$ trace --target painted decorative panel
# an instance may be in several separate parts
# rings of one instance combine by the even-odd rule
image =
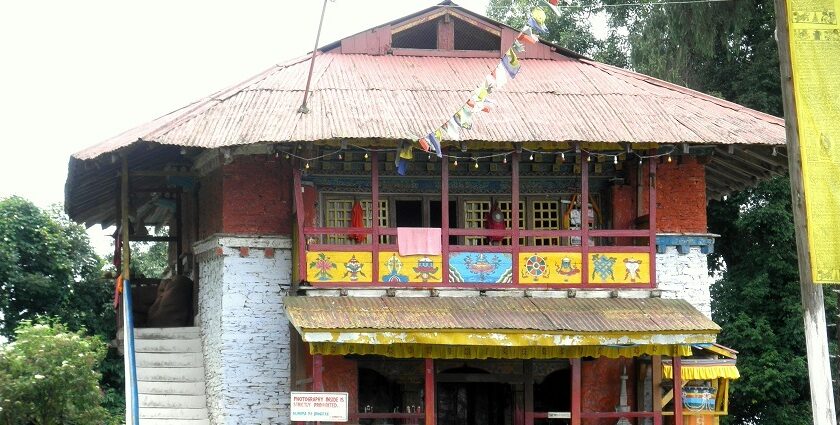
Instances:
[[[449,281],[455,284],[460,283],[489,284],[504,284],[512,282],[512,255],[509,253],[489,253],[460,252],[456,253],[451,253],[449,259]]]
[[[531,284],[581,284],[582,280],[581,270],[582,256],[580,253],[559,252],[537,252],[533,253],[519,253],[519,282],[524,285]]]
[[[369,252],[307,252],[306,256],[307,268],[307,280],[310,282],[319,282],[323,283],[334,282],[365,283],[372,283],[372,254]]]
[[[590,274],[589,279],[590,284],[642,284],[650,282],[650,255],[646,253],[593,253],[589,255],[588,269]]]
[[[442,259],[441,255],[433,256],[416,255],[410,256],[400,256],[398,252],[379,252],[379,266],[380,282],[399,283],[438,283],[442,282],[442,272],[441,267]]]

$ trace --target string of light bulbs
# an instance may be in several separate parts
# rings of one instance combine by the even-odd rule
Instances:
[[[620,155],[633,155],[638,158],[640,165],[646,159],[653,159],[667,157],[667,162],[672,162],[672,157],[675,147],[671,146],[667,152],[645,155],[633,151],[618,153],[607,153],[575,148],[561,151],[545,151],[522,147],[521,151],[529,153],[528,161],[535,161],[535,154],[546,155],[560,155],[562,161],[566,161],[566,154],[586,153],[588,163],[592,157],[612,158],[614,164],[618,164]],[[296,154],[291,150],[287,151],[283,150],[275,152],[275,158],[279,158],[281,154],[287,159],[294,158],[304,163],[304,168],[309,170],[311,162],[329,157],[336,156],[338,160],[343,160],[343,153],[350,148],[365,152],[364,159],[369,159],[369,153],[380,152],[393,152],[394,148],[371,148],[350,144],[346,146],[317,156],[307,157]],[[507,164],[507,157],[517,152],[516,150],[502,152],[475,156],[475,155],[442,154],[442,158],[453,161],[453,166],[458,166],[458,160],[474,162],[474,168],[478,168],[479,161],[503,156],[503,163]],[[423,153],[429,153],[412,145],[413,150]],[[430,153],[429,160],[433,159]]]

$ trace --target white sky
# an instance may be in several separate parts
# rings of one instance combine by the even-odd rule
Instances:
[[[256,74],[276,63],[305,54],[312,49],[322,2],[318,0],[295,1],[283,0],[160,0],[128,1],[100,0],[30,0],[0,2],[0,147],[0,197],[19,194],[43,207],[61,201],[70,154]],[[328,2],[321,45],[436,4],[440,0],[338,0]],[[461,0],[456,3],[484,15],[489,0]]]

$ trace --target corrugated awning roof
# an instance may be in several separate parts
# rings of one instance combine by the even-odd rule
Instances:
[[[675,346],[697,343],[713,343],[720,328],[685,301],[660,299],[612,299],[480,297],[426,298],[285,297],[284,304],[289,319],[314,352],[337,354],[392,354],[397,357],[413,357],[405,353],[417,353],[435,346],[456,346],[462,353],[465,346],[470,353],[483,352],[483,357],[533,355],[532,348],[546,356],[572,352],[582,355],[627,355],[626,350],[637,354],[672,353]],[[512,350],[506,355],[499,351],[502,347]]]

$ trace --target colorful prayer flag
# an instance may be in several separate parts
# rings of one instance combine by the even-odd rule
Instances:
[[[430,141],[430,142],[435,151],[437,156],[442,159],[442,152],[440,143],[438,139],[437,140],[434,133],[430,133],[430,134],[425,137]]]
[[[472,108],[465,104],[454,116],[455,119],[459,126],[465,129],[472,129]]]
[[[446,124],[444,124],[446,132],[447,138],[451,140],[455,140],[456,141],[461,140],[460,131],[460,126],[453,115]]]
[[[559,0],[543,0],[545,6],[546,6],[551,9],[554,14],[558,16],[560,15],[560,11]]]
[[[523,44],[518,40],[514,40],[512,47],[514,51],[518,53],[522,53],[525,52],[525,48]]]
[[[408,164],[407,160],[402,158],[398,158],[396,162],[396,169],[397,173],[401,176],[405,176],[407,171]]]
[[[521,64],[513,49],[509,49],[505,55],[502,59],[502,63],[510,78],[515,78],[521,68]]]
[[[528,26],[524,26],[517,38],[517,40],[526,43],[531,44],[535,44],[539,41],[539,37],[535,34],[533,32],[532,28]]]
[[[503,88],[502,87],[507,84],[508,80],[508,72],[501,60],[497,65],[496,69],[491,74],[495,81],[495,89]]]
[[[419,139],[418,142],[421,148],[422,149],[426,152],[429,152],[430,148],[430,146],[428,141],[425,137]]]

